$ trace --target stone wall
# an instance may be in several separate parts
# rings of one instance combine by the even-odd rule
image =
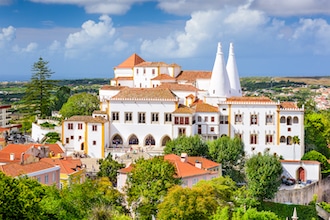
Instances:
[[[315,195],[316,193],[318,200],[317,198],[317,202],[323,201],[328,202],[330,202],[330,177],[326,177],[328,178],[323,179],[320,181],[304,186],[299,187],[295,187],[291,189],[282,189],[278,191],[273,200],[273,202],[281,203],[306,205],[313,200],[314,193]]]

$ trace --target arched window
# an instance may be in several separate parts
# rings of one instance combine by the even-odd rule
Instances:
[[[129,145],[138,145],[139,143],[139,141],[136,135],[132,135],[129,139]]]
[[[286,139],[285,136],[281,136],[280,139],[280,143],[285,143]]]
[[[284,116],[283,115],[280,119],[280,123],[285,123],[286,120]]]
[[[166,146],[166,143],[171,140],[169,136],[165,136],[162,140],[162,146]]]
[[[112,144],[116,146],[124,144],[123,143],[123,141],[121,136],[117,134],[118,135],[115,135],[112,141]]]
[[[148,146],[155,145],[155,140],[152,135],[148,135],[145,140],[145,145]]]
[[[296,115],[293,119],[293,123],[295,124],[299,123],[299,120],[297,116]]]
[[[287,125],[292,125],[292,117],[290,116],[288,117],[287,118]]]

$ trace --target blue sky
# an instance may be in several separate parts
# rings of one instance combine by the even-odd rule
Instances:
[[[180,64],[184,70],[212,70],[218,41],[222,43],[226,58],[230,41],[234,43],[238,70],[241,77],[252,76],[330,76],[330,1],[322,0],[127,0],[123,1],[113,0],[0,0],[0,81],[29,80],[31,76],[31,67],[40,57],[49,62],[49,67],[54,73],[53,78],[60,79],[85,78],[113,78],[113,69],[133,53],[137,53],[147,61],[161,61]]]

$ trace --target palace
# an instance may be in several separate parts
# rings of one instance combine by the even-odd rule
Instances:
[[[62,136],[63,144],[72,151],[81,151],[89,155],[104,157],[106,147],[122,147],[138,146],[142,148],[155,148],[162,149],[168,140],[174,139],[181,135],[199,135],[206,140],[212,140],[225,135],[231,137],[238,137],[243,140],[247,155],[265,151],[277,154],[288,160],[299,160],[304,152],[304,108],[299,108],[294,102],[277,102],[265,97],[243,97],[234,52],[233,44],[230,44],[228,59],[226,64],[221,44],[219,42],[212,71],[190,71],[182,70],[178,64],[167,64],[163,62],[149,62],[134,54],[114,68],[114,78],[110,81],[110,85],[103,86],[99,91],[100,105],[100,111],[95,112],[91,118],[77,117],[66,120],[63,124]],[[102,116],[103,119],[95,120],[96,116]],[[102,131],[97,135],[93,135],[96,131]]]

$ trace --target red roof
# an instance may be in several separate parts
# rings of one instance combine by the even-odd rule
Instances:
[[[145,62],[140,56],[135,53],[133,54],[123,62],[116,67],[117,68],[132,68],[136,65],[141,64],[139,63]]]
[[[49,158],[43,158],[39,161],[43,161],[53,165],[57,165],[60,166],[60,173],[69,174],[71,174],[75,172],[79,169],[81,169],[82,162],[81,161],[79,158],[65,157],[63,158],[55,158],[57,159]]]
[[[22,165],[19,163],[14,163],[3,165],[0,166],[0,171],[4,172],[7,175],[14,177],[35,172],[51,168],[52,168],[55,166],[48,163],[40,161],[36,162]]]

